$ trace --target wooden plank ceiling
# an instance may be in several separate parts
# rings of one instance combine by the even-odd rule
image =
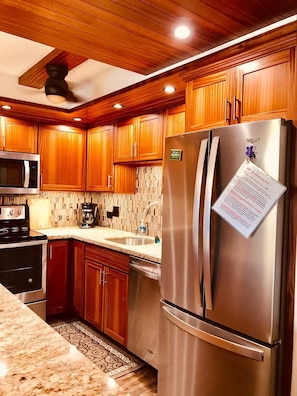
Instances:
[[[42,43],[77,56],[81,59],[92,59],[146,75],[157,71],[248,33],[297,13],[297,5],[296,0],[273,1],[269,0],[248,0],[244,1],[224,0],[108,0],[76,0],[72,1],[32,0],[28,1],[14,0],[0,0],[0,30]],[[184,41],[178,41],[173,36],[173,31],[176,25],[187,23],[192,31],[191,37]],[[52,115],[62,116],[63,111],[35,105],[32,115],[43,111],[45,119],[51,119]],[[174,105],[184,100],[182,92],[176,92],[177,100],[170,99]],[[182,82],[172,71],[171,76],[183,91]],[[149,108],[150,99],[145,92],[142,102]],[[152,84],[152,88],[156,86],[156,79],[146,81],[143,85]],[[29,114],[28,106],[22,110]],[[114,96],[121,98],[118,91]],[[90,103],[88,107],[92,107],[96,103]],[[125,90],[120,94],[127,95]],[[0,98],[3,101],[10,98]],[[106,100],[111,100],[110,95]],[[104,98],[98,101],[102,103]],[[93,111],[88,109],[88,113]]]

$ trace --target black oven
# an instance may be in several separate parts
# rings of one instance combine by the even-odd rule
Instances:
[[[0,282],[41,317],[45,320],[46,314],[46,273],[47,251],[47,236],[29,229],[29,208],[25,205],[15,205],[13,206],[0,206]]]

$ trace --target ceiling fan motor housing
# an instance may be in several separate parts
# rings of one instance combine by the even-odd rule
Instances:
[[[56,65],[48,64],[50,65],[46,65],[46,70],[49,76],[45,83],[45,91],[46,95],[55,95],[62,96],[66,98],[68,93],[68,85],[66,81],[64,79],[68,73],[68,67],[65,65]]]

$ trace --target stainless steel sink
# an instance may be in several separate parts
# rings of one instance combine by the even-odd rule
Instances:
[[[127,245],[136,245],[153,244],[155,243],[154,239],[153,239],[146,237],[140,237],[134,236],[136,237],[130,236],[132,237],[111,238],[106,238],[106,240],[117,243]]]

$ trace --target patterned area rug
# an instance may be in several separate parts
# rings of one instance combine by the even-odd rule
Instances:
[[[83,354],[95,364],[103,371],[111,377],[118,378],[126,374],[136,370],[143,366],[144,363],[118,347],[79,321],[59,323],[51,326],[64,337],[69,342],[73,345]]]

